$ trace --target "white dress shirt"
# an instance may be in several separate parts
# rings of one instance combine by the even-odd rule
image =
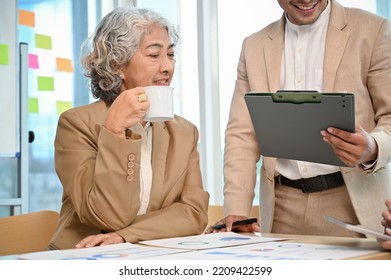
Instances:
[[[326,37],[327,30],[331,9],[330,2],[314,24],[304,25],[296,25],[290,22],[286,16],[285,39],[285,43],[281,65],[280,88],[286,90],[315,90],[321,93],[323,86],[323,65]],[[329,174],[339,171],[339,167],[335,166],[301,161],[282,159],[277,159],[276,168],[276,175],[280,174],[290,179],[308,178],[324,174]],[[289,145],[289,139],[286,144]],[[319,137],[321,137],[319,130]]]
[[[140,123],[138,123],[129,129],[133,130],[132,131],[141,135],[142,140],[142,144],[140,166],[140,207],[138,211],[138,215],[145,214],[147,210],[149,204],[152,182],[152,166],[151,162],[152,150],[152,127],[150,122],[147,122],[144,128]]]

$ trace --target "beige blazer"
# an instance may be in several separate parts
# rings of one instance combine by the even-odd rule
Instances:
[[[391,178],[389,162],[391,161],[391,34],[390,23],[385,19],[361,10],[345,8],[335,1],[331,0],[331,16],[328,29],[324,61],[323,92],[347,91],[355,94],[356,123],[371,133],[378,145],[378,158],[376,166],[371,171],[364,171],[359,167],[341,169],[355,212],[361,224],[373,229],[382,230],[380,223],[381,213],[384,209],[384,200],[391,196]],[[246,38],[243,43],[237,70],[237,78],[226,133],[226,143],[224,157],[224,175],[225,179],[224,196],[225,214],[249,215],[254,195],[254,186],[256,182],[256,165],[260,157],[260,151],[257,143],[249,114],[243,96],[249,91],[267,91],[274,92],[279,89],[281,57],[283,47],[285,24],[285,16],[279,20]],[[261,232],[270,232],[273,224],[275,159],[265,157],[262,162],[260,184]]]
[[[56,170],[63,187],[62,206],[57,230],[49,244],[49,249],[60,249],[73,248],[83,237],[103,231],[119,233],[127,242],[136,242],[143,240],[199,234],[203,232],[207,223],[207,214],[209,194],[203,190],[197,146],[198,138],[198,129],[192,124],[177,115],[172,121],[161,123],[153,123],[152,165],[153,175],[151,195],[147,213],[143,215],[137,215],[140,204],[139,196],[141,139],[140,135],[133,133],[129,139],[120,139],[102,126],[108,108],[102,100],[92,104],[69,110],[60,116],[55,142],[55,160]]]

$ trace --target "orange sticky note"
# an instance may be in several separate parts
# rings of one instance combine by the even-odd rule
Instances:
[[[19,23],[20,25],[24,25],[32,27],[35,27],[35,13],[29,11],[23,10],[19,10]]]
[[[72,61],[70,59],[60,58],[57,57],[56,59],[57,69],[58,71],[73,72],[73,70]]]

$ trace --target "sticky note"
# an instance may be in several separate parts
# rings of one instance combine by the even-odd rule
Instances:
[[[52,77],[47,77],[39,76],[37,77],[38,81],[38,90],[41,91],[54,91],[54,78]]]
[[[69,59],[61,58],[57,57],[56,59],[57,69],[58,71],[73,72],[73,70],[72,61]]]
[[[28,112],[31,113],[39,113],[39,105],[38,98],[28,98]]]
[[[56,104],[57,110],[57,114],[59,114],[59,115],[64,112],[72,108],[73,107],[72,102],[62,101],[57,101]]]
[[[51,36],[44,35],[40,34],[35,34],[35,40],[36,48],[46,49],[48,50],[52,50],[52,40]]]
[[[9,65],[9,46],[5,44],[0,44],[0,65]]]
[[[33,54],[29,54],[28,57],[28,65],[30,69],[39,69],[38,56]]]
[[[33,12],[28,11],[24,10],[19,10],[19,24],[22,25],[33,27],[35,27],[35,13]]]

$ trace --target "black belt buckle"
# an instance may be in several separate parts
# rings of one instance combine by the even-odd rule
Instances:
[[[303,193],[309,193],[310,191],[306,188],[305,179],[303,178],[301,178],[301,189]]]
[[[315,177],[309,178],[303,178],[295,180],[291,180],[280,175],[280,183],[284,183],[285,185],[299,189],[304,193],[310,193],[319,192],[325,190],[331,189],[344,184],[344,181],[341,173],[337,171],[336,173],[324,175],[319,175]]]
[[[328,185],[325,176],[321,175],[308,179],[301,178],[301,189],[303,193],[312,193],[317,192],[328,189]]]

